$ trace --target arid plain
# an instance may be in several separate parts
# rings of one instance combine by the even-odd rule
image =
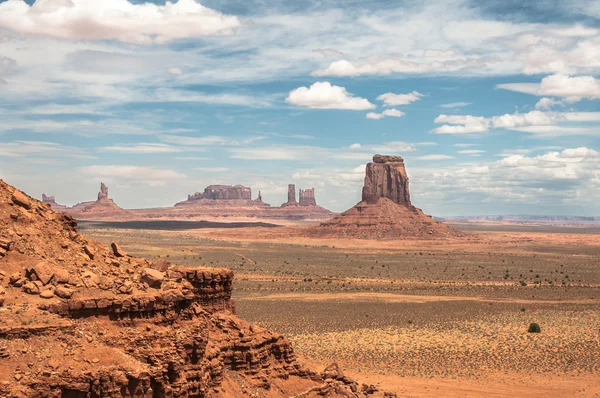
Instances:
[[[465,237],[453,239],[386,239],[382,240],[306,238],[305,226],[289,226],[281,228],[213,228],[173,231],[141,230],[106,228],[102,223],[85,223],[80,224],[83,233],[104,243],[118,241],[128,253],[152,260],[161,255],[176,265],[226,267],[234,270],[234,298],[238,314],[249,321],[286,335],[305,364],[321,369],[336,361],[348,375],[404,396],[600,396],[600,235],[595,229],[522,227],[455,225],[467,231]],[[541,333],[527,333],[531,321],[540,324]]]

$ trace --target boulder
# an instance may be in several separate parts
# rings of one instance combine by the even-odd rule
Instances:
[[[85,244],[83,248],[84,250],[84,251],[91,260],[93,260],[95,256],[95,251],[93,247],[86,245]]]
[[[15,204],[28,210],[31,209],[31,202],[29,198],[19,190],[15,190],[11,198],[12,202]]]
[[[61,298],[67,299],[72,297],[73,293],[74,293],[73,290],[65,286],[59,286],[55,289],[54,294],[57,296]]]
[[[147,283],[150,287],[158,289],[160,288],[164,279],[165,275],[164,273],[154,269],[150,268],[144,268],[141,278],[141,282]]]
[[[44,290],[40,293],[40,297],[44,298],[45,299],[49,299],[54,297],[54,292],[50,289],[46,289],[48,290]]]
[[[123,251],[118,244],[113,242],[111,245],[112,250],[114,255],[117,257],[124,257],[127,255]]]
[[[37,280],[41,281],[44,285],[48,284],[54,275],[55,271],[53,266],[43,261],[38,263],[30,270],[30,274],[35,274]]]

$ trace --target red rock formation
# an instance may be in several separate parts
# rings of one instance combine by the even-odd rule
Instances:
[[[289,184],[288,187],[288,195],[287,202],[284,203],[280,206],[283,207],[294,206],[298,206],[298,202],[296,200],[296,194],[295,185],[293,184]]]
[[[103,199],[107,199],[108,197],[108,188],[105,184],[101,182],[101,186],[100,191],[99,191],[97,200],[99,201]]]
[[[1,313],[0,331],[0,397],[148,397],[226,398],[248,396],[247,391],[274,398],[295,396],[362,397],[371,392],[364,389],[357,395],[358,385],[340,372],[317,373],[303,368],[297,362],[291,345],[285,337],[245,322],[236,316],[231,298],[233,273],[229,269],[173,266],[164,261],[154,264],[142,259],[129,256],[115,244],[108,248],[79,234],[76,223],[69,215],[58,213],[0,180],[0,305],[12,309]]]
[[[393,156],[375,155],[372,162],[366,165],[366,174],[362,194],[362,201],[369,203],[375,203],[381,198],[389,198],[395,203],[407,206],[411,206],[409,190],[409,180],[407,175],[402,157],[398,156]]]
[[[192,195],[188,195],[188,200],[176,204],[175,206],[197,206],[208,205],[212,206],[247,205],[251,206],[256,205],[268,206],[268,204],[262,202],[262,198],[255,200],[251,200],[251,188],[240,185],[231,186],[227,185],[209,185],[202,193],[198,192]]]
[[[300,206],[316,206],[317,204],[315,199],[314,188],[310,188],[308,189],[301,189],[299,192],[299,202]]]
[[[61,205],[56,203],[55,198],[54,196],[48,196],[43,193],[42,196],[42,202],[43,202],[51,206],[51,208],[52,208],[56,210],[61,210],[66,208],[68,206]]]
[[[403,160],[400,156],[391,156],[375,155],[372,162],[367,165],[362,195],[362,201],[347,211],[311,230],[308,234],[322,236],[332,236],[362,238],[388,238],[399,237],[408,238],[449,237],[458,237],[464,234],[442,223],[436,221],[411,204],[410,197],[408,179]]]

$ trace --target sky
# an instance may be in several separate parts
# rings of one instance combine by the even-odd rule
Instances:
[[[255,198],[260,189],[264,201],[278,206],[287,199],[287,184],[294,183],[298,189],[314,187],[318,204],[340,212],[360,201],[365,166],[375,153],[403,156],[410,179],[412,202],[434,216],[501,214],[600,215],[600,1],[508,0],[477,1],[305,0],[181,0],[173,2],[129,0],[0,0],[0,178],[34,196],[55,195],[58,203],[70,205],[95,198],[101,180],[109,186],[111,197],[123,208],[170,206],[211,184],[240,184],[251,187]]]

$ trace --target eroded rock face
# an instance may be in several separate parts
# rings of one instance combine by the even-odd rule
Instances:
[[[317,205],[315,197],[314,188],[309,188],[307,189],[300,189],[299,194],[299,204],[302,206],[315,206]]]
[[[362,201],[338,216],[321,224],[320,226],[309,231],[310,236],[330,236],[372,239],[395,238],[432,238],[461,237],[465,235],[443,223],[435,221],[432,217],[425,214],[411,203],[409,189],[409,181],[405,168],[403,159],[399,156],[393,156],[375,155],[372,162],[367,165],[362,195]]]
[[[199,200],[203,199],[216,200],[251,200],[251,188],[240,185],[233,186],[227,185],[211,185],[206,187],[203,193],[198,192],[192,195],[188,195],[188,200]]]
[[[182,267],[163,262],[154,264],[122,253],[116,244],[107,247],[78,233],[73,219],[22,193],[0,180],[0,304],[17,310],[3,311],[0,326],[0,397],[40,398],[45,397],[153,397],[157,398],[182,397],[194,398],[248,396],[237,391],[264,389],[259,395],[280,398],[293,396],[364,397],[352,393],[358,391],[356,382],[307,370],[298,364],[290,342],[280,335],[250,324],[236,316],[232,300],[233,272],[222,268]]]
[[[366,165],[366,172],[362,194],[362,200],[368,203],[375,203],[381,198],[387,198],[400,205],[411,206],[409,187],[409,180],[405,169],[403,157],[395,156],[375,155],[372,162]]]
[[[102,200],[103,199],[107,199],[108,197],[108,187],[103,183],[101,183],[101,187],[99,192],[98,195],[98,201]]]

